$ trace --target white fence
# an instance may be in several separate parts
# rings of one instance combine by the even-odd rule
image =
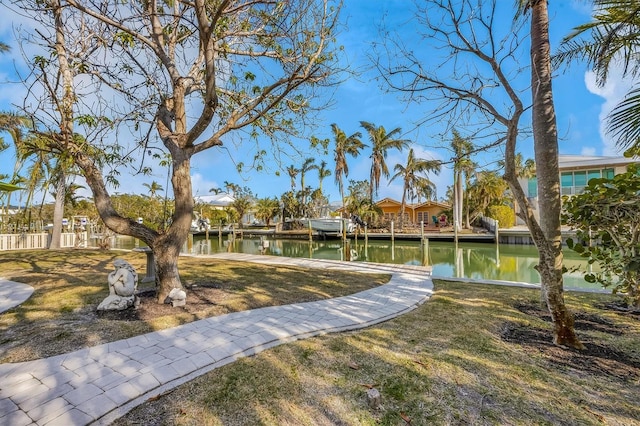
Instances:
[[[28,249],[44,249],[48,248],[51,237],[49,233],[24,233],[20,234],[0,234],[0,251]],[[88,236],[86,232],[80,233],[61,233],[61,248],[87,247]]]
[[[496,233],[499,226],[497,221],[494,219],[489,217],[483,216],[480,219],[483,227],[491,232]]]

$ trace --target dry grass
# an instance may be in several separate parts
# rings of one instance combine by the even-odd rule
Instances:
[[[567,303],[578,316],[578,334],[590,350],[584,354],[550,345],[550,324],[539,311],[539,292],[534,290],[435,281],[436,291],[431,300],[416,310],[394,320],[361,331],[323,336],[280,346],[213,371],[139,407],[117,421],[115,425],[441,425],[640,425],[640,408],[636,402],[640,389],[640,322],[637,315],[605,309],[614,296],[567,293]],[[95,325],[106,328],[117,325],[103,336],[97,329],[83,330],[82,315],[88,316],[106,293],[105,277],[115,256],[123,256],[141,270],[145,261],[140,254],[73,252],[52,253],[34,252],[0,256],[2,275],[36,286],[34,297],[21,307],[0,316],[0,348],[11,346],[5,339],[13,333],[28,336],[10,350],[17,351],[24,347],[32,356],[41,349],[42,328],[47,328],[63,342],[90,343],[92,332],[97,340],[123,335],[131,335],[163,325],[153,322],[119,322],[102,318]],[[231,263],[204,266],[201,260],[182,259],[183,280],[188,284],[211,285],[225,292],[228,304],[214,308],[229,311],[296,300],[292,292],[303,301],[353,290],[354,275],[322,274],[289,268],[261,270],[262,266]],[[382,406],[376,410],[367,406],[366,387],[375,386],[382,393]],[[200,314],[184,313],[185,318],[162,317],[161,322],[182,322]],[[66,321],[80,332],[63,335]],[[131,331],[120,329],[128,323],[133,323]],[[345,289],[341,284],[346,278],[351,284]],[[369,275],[360,278],[370,283]],[[266,282],[275,275],[275,283]]]
[[[637,318],[601,310],[596,307],[611,296],[575,294],[566,297],[573,310],[601,319],[623,333],[614,335],[599,330],[579,331],[586,344],[604,345],[628,355],[627,363],[610,364],[611,370],[568,361],[579,355],[572,351],[556,348],[546,342],[532,348],[526,343],[510,343],[500,337],[505,323],[513,323],[546,330],[545,339],[549,338],[550,323],[514,308],[519,304],[538,304],[539,294],[532,290],[437,282],[437,290],[432,300],[413,312],[391,321],[362,331],[319,337],[271,349],[254,357],[243,359],[207,374],[180,387],[158,400],[144,404],[116,422],[119,426],[141,424],[170,425],[389,425],[640,425],[640,408],[637,404],[640,375],[640,324]],[[366,392],[368,386],[375,386],[382,393],[382,407],[376,410],[367,407]],[[597,365],[606,365],[607,359],[588,358]]]
[[[173,308],[168,305],[158,305],[152,297],[142,299],[140,310],[123,313],[96,313],[96,307],[108,294],[106,277],[113,269],[112,262],[117,257],[122,257],[144,274],[146,259],[145,254],[130,252],[107,252],[88,250],[46,251],[17,251],[0,253],[1,277],[28,284],[36,288],[32,297],[22,305],[0,315],[0,362],[19,362],[63,353],[178,325],[211,316],[261,307],[317,300],[350,294],[385,283],[390,277],[384,274],[368,275],[325,270],[312,270],[283,266],[273,266],[188,257],[180,258],[181,279],[188,290],[188,306],[184,308]],[[154,284],[145,284],[148,290]]]

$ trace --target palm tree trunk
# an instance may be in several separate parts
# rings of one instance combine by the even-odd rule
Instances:
[[[61,173],[56,184],[56,191],[54,207],[53,222],[52,237],[50,242],[49,249],[59,249],[61,246],[62,222],[64,215],[64,207],[66,183],[66,176],[62,173]]]
[[[558,164],[558,148],[556,120],[552,92],[552,80],[550,60],[549,26],[547,0],[531,1],[531,49],[533,108],[532,113],[534,137],[534,147],[539,188],[540,226],[544,238],[537,241],[540,260],[538,270],[540,274],[543,293],[554,323],[554,343],[577,348],[583,348],[575,333],[573,316],[565,306],[563,295],[563,278],[562,274],[563,258],[561,247],[561,226],[560,222],[561,200]]]

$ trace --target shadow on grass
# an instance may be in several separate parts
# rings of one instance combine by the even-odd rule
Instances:
[[[638,424],[640,409],[635,402],[640,385],[635,381],[577,366],[572,367],[523,348],[523,344],[504,341],[499,333],[506,322],[545,330],[545,320],[514,308],[523,295],[532,301],[539,297],[537,291],[489,286],[440,283],[433,298],[416,310],[394,320],[356,332],[323,336],[277,347],[213,371],[178,388],[169,395],[138,407],[114,424],[133,425],[141,421],[177,424],[218,424],[223,425],[264,424],[413,425],[448,424]],[[603,346],[611,346],[612,341],[627,340],[631,351],[639,349],[640,324],[602,314],[602,321],[609,328],[580,331],[583,340],[593,339]],[[609,295],[568,296],[570,306],[588,309]],[[367,405],[366,390],[374,385],[382,394],[382,405],[376,410]],[[541,345],[550,345],[551,337],[548,327],[546,336],[537,336]],[[592,319],[601,314],[594,309],[585,313]],[[606,335],[606,330],[622,330],[623,334]]]

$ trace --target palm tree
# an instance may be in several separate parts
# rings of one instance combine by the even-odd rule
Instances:
[[[255,204],[255,214],[256,218],[265,223],[268,228],[269,225],[272,218],[277,215],[280,211],[280,205],[278,199],[274,197],[275,198],[262,198],[257,200]]]
[[[387,132],[383,126],[376,126],[370,122],[361,121],[360,124],[367,132],[371,143],[372,151],[371,158],[372,162],[370,176],[370,201],[373,202],[374,192],[377,196],[381,176],[389,177],[389,171],[385,160],[387,156],[388,150],[393,149],[401,150],[409,145],[410,141],[406,139],[397,139],[396,136],[401,134],[401,130],[399,127]]]
[[[475,181],[467,190],[469,203],[473,208],[472,214],[474,219],[481,214],[486,215],[490,206],[495,205],[501,205],[505,199],[505,192],[508,188],[507,182],[494,171],[482,171],[477,173]]]
[[[221,193],[222,191],[222,189],[220,188],[212,188],[208,191],[211,193],[214,193],[214,195],[217,195]]]
[[[290,165],[286,170],[290,178],[291,182],[291,192],[295,191],[296,178],[300,170],[295,167],[294,165]]]
[[[608,130],[617,140],[620,147],[640,149],[640,123],[637,118],[640,114],[640,88],[636,79],[640,74],[640,63],[637,59],[637,53],[640,46],[640,6],[636,0],[593,0],[594,11],[591,22],[576,27],[572,33],[564,39],[559,51],[554,59],[558,62],[569,62],[575,60],[585,60],[595,73],[598,85],[606,84],[611,66],[623,65],[623,76],[631,76],[635,84],[623,101],[614,108],[608,118]]]
[[[418,190],[423,190],[427,187],[435,187],[434,183],[424,176],[419,175],[431,172],[438,174],[441,166],[439,161],[435,160],[428,160],[421,158],[416,158],[413,149],[410,149],[407,159],[406,165],[396,164],[394,168],[395,174],[390,178],[390,182],[400,176],[403,180],[403,190],[401,206],[400,229],[404,224],[404,220],[406,201],[407,196],[414,199]]]
[[[322,193],[322,187],[323,179],[331,175],[331,170],[330,170],[326,168],[327,164],[326,161],[323,160],[317,168],[318,171],[319,187],[320,192]]]
[[[468,139],[464,138],[454,129],[452,133],[453,137],[451,145],[454,155],[453,159],[454,165],[453,207],[453,219],[454,225],[459,231],[462,226],[462,220],[463,206],[467,204],[466,227],[469,228],[469,218],[468,201],[466,198],[464,188],[468,187],[471,175],[477,166],[470,158],[470,156],[474,148],[472,143]],[[463,179],[465,183],[463,186]]]
[[[301,188],[303,190],[306,188],[305,183],[305,175],[308,171],[313,170],[318,168],[319,167],[315,164],[315,159],[313,158],[307,158],[304,162],[299,171],[300,172],[300,176]]]
[[[334,136],[335,148],[334,153],[335,169],[334,171],[335,181],[338,186],[342,202],[343,208],[344,210],[345,202],[343,177],[348,177],[349,171],[346,156],[349,155],[355,158],[359,155],[361,149],[366,146],[360,139],[363,135],[359,132],[354,133],[348,137],[334,122],[331,126]]]
[[[526,216],[528,226],[539,253],[539,264],[537,269],[540,274],[542,291],[554,324],[554,343],[580,349],[584,347],[575,333],[573,316],[566,307],[563,295],[563,266],[562,243],[560,215],[561,211],[561,200],[558,163],[558,143],[556,118],[553,98],[549,27],[548,0],[519,0],[519,12],[530,12],[531,64],[532,116],[535,161],[537,166],[536,174],[539,186],[538,200],[541,213],[540,224],[536,223],[531,214]],[[512,181],[513,170],[511,170],[510,181],[513,190],[517,183]],[[519,194],[519,202],[522,202],[522,194]]]
[[[149,190],[149,194],[151,198],[155,198],[158,193],[159,192],[164,190],[164,188],[160,184],[153,180],[151,184],[143,183],[144,188],[145,187]]]

